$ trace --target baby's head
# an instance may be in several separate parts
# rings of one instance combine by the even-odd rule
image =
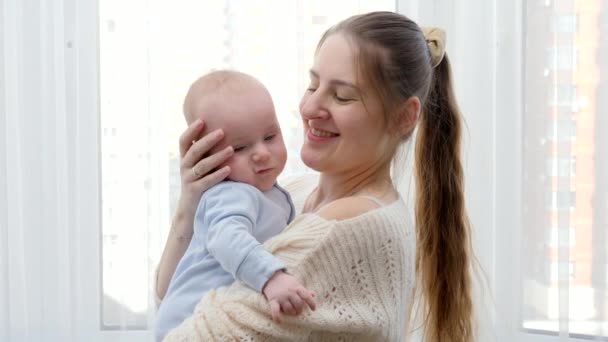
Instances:
[[[232,71],[214,71],[198,79],[192,84],[184,101],[183,109],[186,120],[189,125],[197,119],[201,119],[205,122],[204,135],[221,127],[224,133],[224,139],[210,151],[211,154],[221,150],[227,146],[232,146],[235,154],[221,166],[229,165],[232,171],[227,179],[249,184],[263,191],[271,190],[278,176],[285,166],[287,154],[271,97],[268,91],[258,80],[251,76],[240,72]]]

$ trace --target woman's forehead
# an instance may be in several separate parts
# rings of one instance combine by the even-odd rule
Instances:
[[[337,33],[328,36],[320,47],[315,56],[312,70],[313,69],[321,78],[326,77],[337,78],[355,84],[357,80],[356,55],[356,50],[351,42],[342,34]]]

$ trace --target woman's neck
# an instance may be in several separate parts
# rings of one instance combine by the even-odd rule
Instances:
[[[321,207],[338,199],[347,197],[364,195],[371,196],[389,202],[399,197],[392,184],[389,166],[380,170],[376,169],[365,170],[356,173],[340,174],[321,173],[318,186],[310,195],[307,200],[304,207],[304,212],[314,212]]]

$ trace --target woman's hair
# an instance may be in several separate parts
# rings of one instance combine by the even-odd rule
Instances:
[[[452,88],[450,64],[446,55],[432,54],[421,28],[413,21],[401,15],[390,12],[374,12],[348,18],[328,30],[321,39],[319,47],[329,35],[340,33],[356,47],[358,68],[362,76],[381,99],[388,131],[403,124],[403,110],[399,108],[410,98],[416,96],[421,100],[422,109],[419,117],[415,153],[416,199],[415,211],[417,238],[416,262],[417,290],[421,296],[422,322],[424,326],[424,341],[473,341],[473,308],[471,296],[471,256],[470,226],[465,208],[463,174],[461,159],[461,117]],[[414,127],[400,138],[402,142],[409,139]],[[397,145],[390,152],[389,158],[395,158]]]

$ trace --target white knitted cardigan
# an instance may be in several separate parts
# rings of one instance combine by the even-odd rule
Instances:
[[[284,316],[281,325],[271,320],[269,304],[263,296],[239,282],[227,287],[208,292],[197,305],[192,316],[167,335],[164,341],[403,341],[415,282],[414,274],[415,234],[406,206],[401,199],[393,203],[353,218],[339,221],[331,221],[314,214],[301,214],[279,235],[264,244],[267,249],[286,263],[289,272],[297,276],[304,286],[316,293],[317,310],[312,311],[308,309],[298,316]],[[309,181],[301,181],[285,186],[293,195],[295,207],[301,208],[305,196],[311,189]]]

